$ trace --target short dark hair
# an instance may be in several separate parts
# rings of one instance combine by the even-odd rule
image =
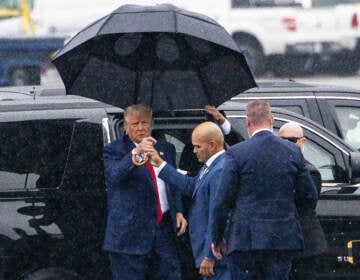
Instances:
[[[253,100],[255,101],[250,101],[247,105],[246,110],[246,114],[247,116],[254,125],[260,125],[266,123],[272,119],[272,114],[271,112],[269,103],[265,102],[261,100]]]

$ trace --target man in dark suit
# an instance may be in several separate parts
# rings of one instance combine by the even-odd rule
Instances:
[[[308,171],[306,170],[300,148],[294,144],[272,134],[273,117],[268,103],[256,100],[248,103],[246,111],[247,116],[246,122],[251,139],[232,146],[227,150],[222,174],[214,202],[212,232],[212,247],[214,255],[220,259],[225,250],[229,256],[229,265],[233,279],[288,279],[292,260],[295,251],[303,250],[303,240],[295,203],[295,195],[299,204],[306,208],[313,208],[317,201],[317,193]],[[226,246],[223,238],[226,225],[227,215],[231,211]]]
[[[109,251],[113,279],[141,280],[149,278],[170,279],[181,280],[181,268],[176,249],[176,227],[180,228],[177,234],[182,234],[185,230],[187,223],[182,214],[181,198],[180,193],[173,192],[170,187],[157,177],[157,170],[152,167],[150,163],[139,167],[132,160],[132,155],[142,155],[156,148],[171,165],[175,165],[175,148],[172,144],[150,137],[151,129],[151,110],[147,106],[139,104],[128,107],[124,112],[124,126],[126,134],[122,139],[114,141],[104,148],[103,154],[108,201],[108,217],[103,249]]]
[[[151,156],[151,163],[160,168],[159,177],[179,189],[186,195],[192,199],[189,211],[189,227],[191,244],[196,265],[204,279],[221,279],[223,280],[230,279],[230,273],[224,261],[222,262],[216,260],[211,251],[210,225],[212,205],[223,165],[225,152],[224,147],[224,138],[221,129],[214,122],[204,122],[199,125],[193,130],[192,137],[193,151],[197,157],[199,162],[204,163],[196,177],[192,177],[181,174],[175,168],[168,164],[162,159],[155,150]]]
[[[318,256],[326,251],[326,247],[327,247],[325,235],[318,219],[315,208],[308,208],[298,207],[299,216],[303,234],[305,247],[303,252],[299,253],[296,257],[293,262],[291,276],[292,279],[297,279],[316,280],[316,269]],[[292,122],[290,122],[285,124],[279,129],[278,136],[296,144],[302,149],[304,149],[306,141],[301,126]],[[318,194],[320,194],[322,182],[321,181],[321,175],[314,165],[312,165],[309,161],[304,160],[306,167],[309,171],[313,181],[317,189]]]

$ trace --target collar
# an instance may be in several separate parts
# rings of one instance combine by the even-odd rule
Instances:
[[[226,152],[224,151],[226,150],[223,150],[211,156],[205,163],[208,168],[214,161],[217,157]]]
[[[268,131],[272,133],[274,132],[270,129],[264,128],[263,129],[259,129],[255,131],[254,132],[251,137],[252,137],[256,134],[262,131]]]

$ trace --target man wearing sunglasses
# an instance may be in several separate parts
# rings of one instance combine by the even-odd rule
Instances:
[[[304,238],[304,251],[300,253],[294,261],[291,274],[293,279],[315,279],[316,277],[315,270],[316,272],[317,257],[326,250],[326,241],[324,233],[316,214],[315,208],[313,209],[298,207],[298,210]],[[279,137],[280,137],[296,144],[303,150],[307,139],[304,137],[302,128],[296,123],[289,122],[283,125],[278,132]],[[317,168],[305,159],[305,167],[308,169],[319,194],[321,189],[321,177],[320,172],[316,169]]]

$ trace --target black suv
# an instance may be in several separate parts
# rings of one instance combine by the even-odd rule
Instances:
[[[21,91],[17,89],[0,90],[0,153],[0,279],[30,279],[34,280],[55,279],[111,279],[107,254],[101,249],[106,218],[106,191],[103,175],[102,150],[103,145],[123,135],[123,111],[118,108],[86,98],[64,95],[62,90],[47,88],[26,88]],[[329,251],[321,273],[334,275],[347,275],[346,268],[352,273],[360,272],[347,262],[347,253],[346,242],[359,235],[359,212],[357,208],[357,189],[353,184],[360,181],[359,155],[355,150],[336,136],[307,119],[292,112],[273,108],[278,117],[275,128],[285,121],[296,120],[304,127],[306,136],[309,140],[310,154],[317,154],[315,164],[321,171],[323,178],[323,196],[318,210],[328,233]],[[187,150],[192,128],[207,118],[202,109],[156,113],[154,135],[157,138],[163,137],[176,146],[178,168],[188,170],[194,165],[192,152]],[[228,146],[247,137],[243,105],[229,102],[222,107],[238,133],[238,139],[228,139]],[[197,279],[197,273],[194,269],[188,242],[185,237],[180,240],[183,244],[181,253],[183,262],[184,280]]]
[[[291,81],[286,81],[259,83],[257,88],[253,88],[231,99],[241,103],[246,103],[251,100],[257,99],[261,99],[269,102],[271,106],[278,107],[293,111],[306,117],[318,123],[337,135],[351,145],[360,152],[360,90],[337,86],[319,86],[299,83]]]

